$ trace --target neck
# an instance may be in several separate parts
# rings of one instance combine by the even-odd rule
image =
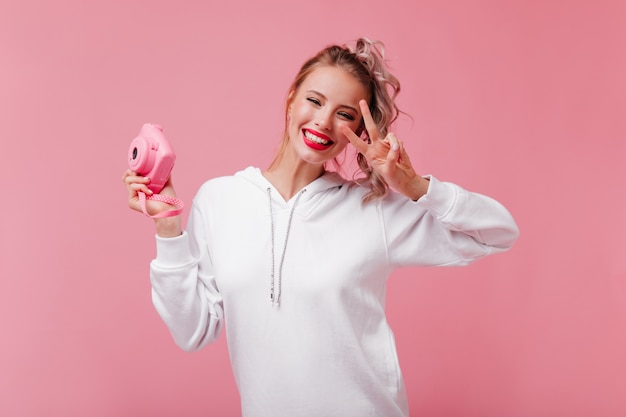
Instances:
[[[283,157],[276,161],[267,169],[263,173],[266,179],[272,183],[272,184],[286,201],[290,200],[295,194],[312,182],[323,175],[325,170],[323,165],[316,165],[308,163],[299,159],[289,158],[283,155]]]

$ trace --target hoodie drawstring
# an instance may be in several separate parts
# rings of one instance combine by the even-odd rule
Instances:
[[[307,189],[302,189],[297,195],[291,208],[289,216],[283,248],[278,270],[278,278],[275,282],[275,233],[272,204],[271,189],[269,186],[267,189],[268,194],[271,230],[271,255],[272,259],[271,276],[270,301],[274,307],[279,307],[280,303],[282,280],[282,272],[287,246],[292,221],[295,208],[300,198]]]

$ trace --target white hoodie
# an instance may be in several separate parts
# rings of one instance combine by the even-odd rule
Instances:
[[[250,167],[232,176],[213,179],[202,185],[194,200],[186,231],[178,238],[157,238],[157,256],[150,266],[154,305],[182,350],[197,350],[218,338],[225,321],[230,358],[241,398],[243,417],[323,417],[408,416],[408,406],[393,335],[385,316],[386,279],[396,267],[463,265],[489,254],[509,249],[518,236],[518,228],[508,211],[495,200],[430,177],[429,192],[416,203],[392,191],[380,201],[363,205],[360,200],[369,189],[328,172],[286,202],[256,168]]]

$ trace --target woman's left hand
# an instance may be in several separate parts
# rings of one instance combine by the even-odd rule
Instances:
[[[364,156],[374,171],[385,180],[390,187],[415,201],[428,191],[428,180],[416,174],[401,141],[391,132],[384,138],[380,138],[380,133],[371,115],[366,100],[361,100],[359,104],[363,117],[365,128],[371,141],[370,145],[345,126],[341,127],[342,132],[356,149]]]

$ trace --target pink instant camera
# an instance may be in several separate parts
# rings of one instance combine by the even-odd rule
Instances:
[[[142,176],[150,178],[150,182],[147,187],[155,193],[159,193],[165,185],[169,177],[174,165],[176,157],[172,147],[163,134],[163,129],[159,125],[147,123],[143,125],[138,136],[131,142],[128,153],[129,168]]]

